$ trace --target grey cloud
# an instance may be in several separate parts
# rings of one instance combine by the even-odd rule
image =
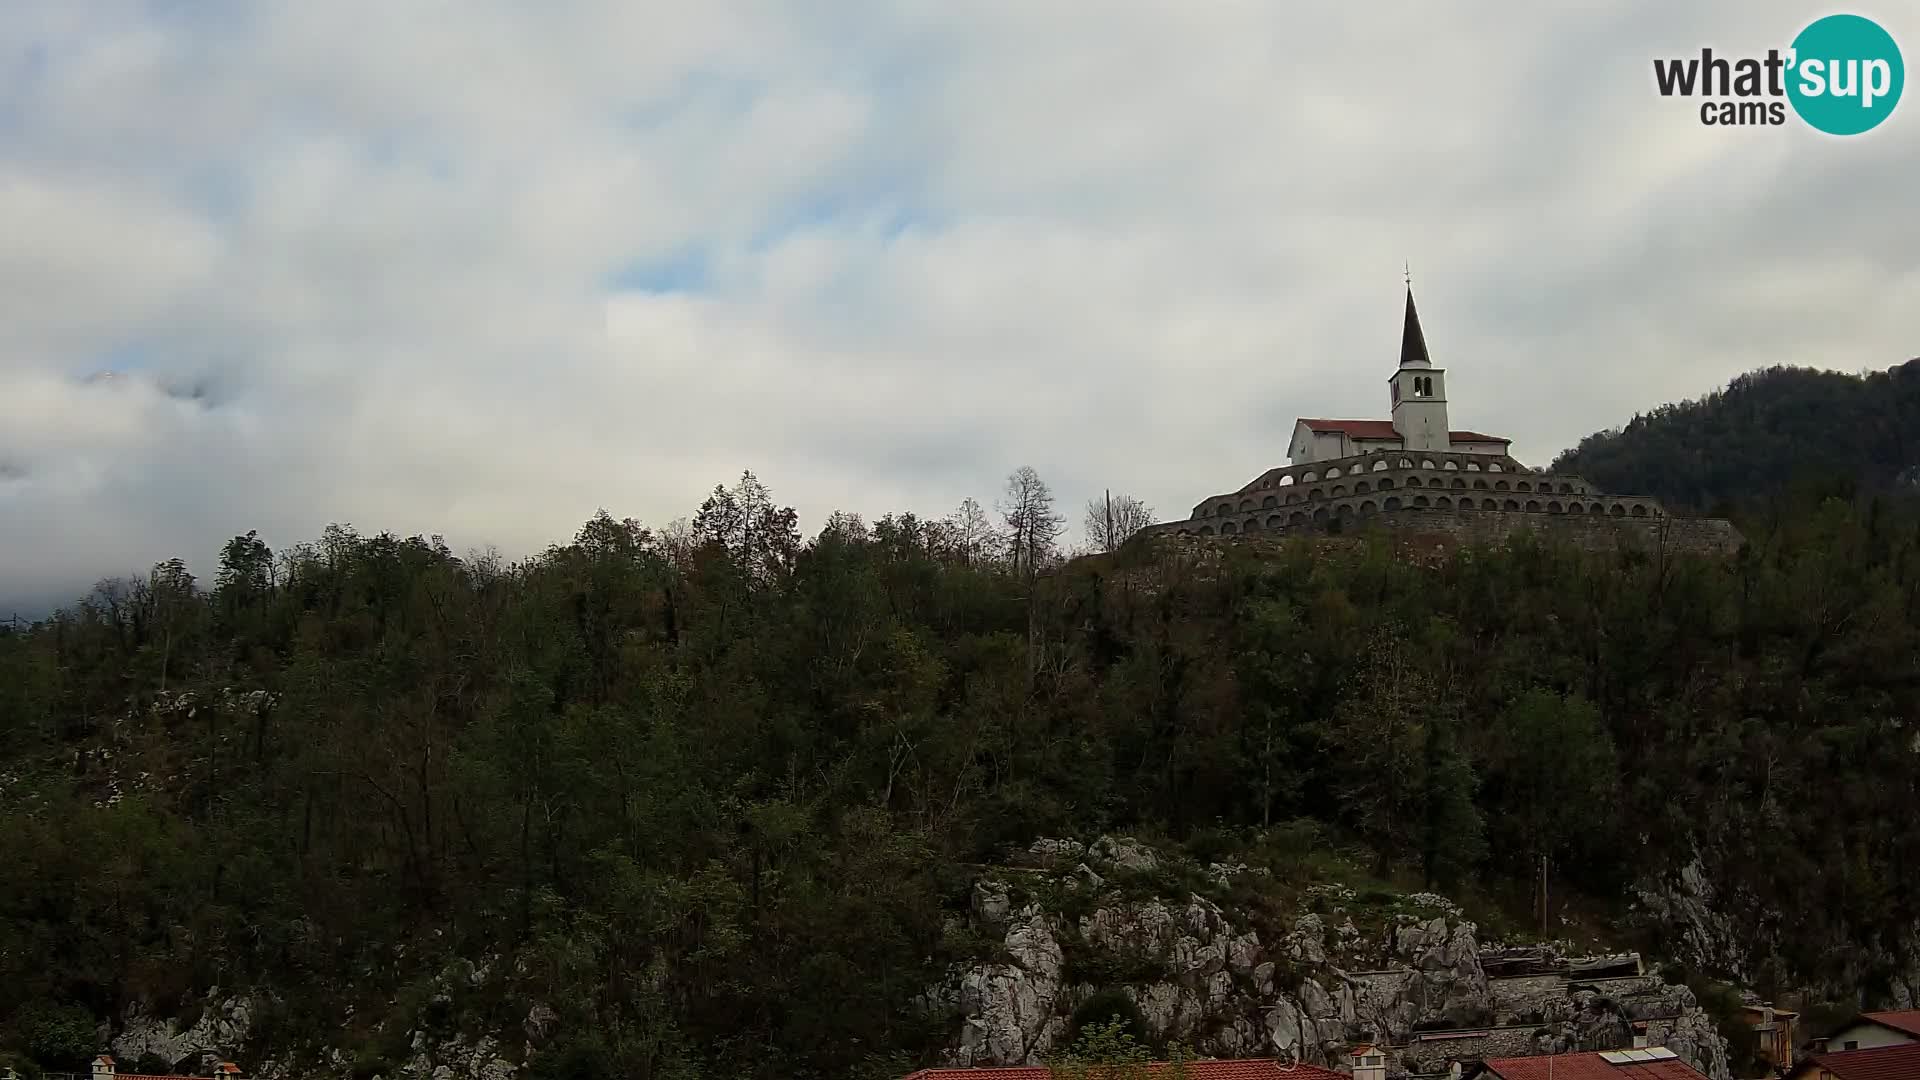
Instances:
[[[1449,368],[1455,422],[1512,436],[1522,459],[1541,462],[1587,433],[1769,362],[1883,367],[1913,354],[1916,229],[1906,190],[1920,165],[1910,102],[1883,135],[1839,142],[1796,128],[1716,133],[1651,88],[1652,56],[1783,43],[1810,15],[1790,3],[1416,6],[1399,10],[1167,4],[945,3],[467,4],[453,20],[362,2],[175,9],[34,1],[1,22],[0,228],[0,571],[0,610],[78,595],[92,579],[180,554],[204,573],[223,539],[253,527],[280,546],[340,520],[522,553],[567,536],[599,505],[663,524],[751,466],[815,526],[831,511],[944,513],[968,494],[990,503],[1009,467],[1035,464],[1070,508],[1108,486],[1174,514],[1280,460],[1294,415],[1384,415],[1384,379],[1397,349],[1401,260],[1411,258],[1435,356]],[[609,294],[605,283],[622,269],[656,262],[705,268],[684,294]],[[75,380],[130,349],[139,364],[108,389]],[[1896,39],[1920,42],[1920,22],[1891,23]]]

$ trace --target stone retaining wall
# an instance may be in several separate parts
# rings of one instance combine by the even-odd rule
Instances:
[[[1610,550],[1625,546],[1732,555],[1745,540],[1728,520],[1713,518],[1626,518],[1476,511],[1400,510],[1379,513],[1357,524],[1359,529],[1380,529],[1413,534],[1445,536],[1460,544],[1496,544],[1519,532],[1528,531],[1562,540],[1587,550]]]

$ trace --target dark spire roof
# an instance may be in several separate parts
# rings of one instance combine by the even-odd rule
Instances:
[[[1406,307],[1400,361],[1400,367],[1432,367],[1411,289],[1410,283],[1407,290]]]

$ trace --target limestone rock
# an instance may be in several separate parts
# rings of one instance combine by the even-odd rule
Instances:
[[[1148,846],[1130,838],[1109,836],[1102,836],[1092,847],[1089,852],[1093,857],[1120,869],[1140,872],[1151,871],[1159,867],[1161,861],[1157,853]]]
[[[530,1009],[523,1023],[523,1030],[529,1043],[536,1044],[543,1043],[551,1034],[560,1019],[556,1011],[546,1005],[536,1003]]]
[[[975,883],[972,898],[972,909],[980,918],[990,923],[997,924],[1004,922],[1011,910],[1011,897],[1009,888],[1005,883],[984,879]]]
[[[1029,848],[1029,854],[1047,863],[1053,863],[1081,858],[1086,852],[1085,845],[1073,840],[1042,838],[1034,841]]]
[[[1009,961],[978,965],[960,974],[956,1001],[965,1019],[953,1058],[956,1065],[1038,1063],[1065,1031],[1064,1019],[1057,1015],[1065,957],[1056,936],[1054,920],[1030,907],[1022,911],[1007,931],[1003,942]]]
[[[128,1006],[122,1031],[109,1044],[114,1056],[133,1061],[146,1054],[153,1054],[172,1063],[179,1063],[202,1053],[231,1056],[246,1042],[251,1030],[253,1005],[248,997],[221,998],[219,989],[210,991],[197,1022],[181,1031],[173,1020],[156,1017],[138,1002]]]

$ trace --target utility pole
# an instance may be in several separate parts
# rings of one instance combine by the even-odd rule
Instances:
[[[1105,550],[1110,554],[1115,548],[1114,540],[1113,521],[1110,489],[1106,489],[1105,494],[1105,533],[1103,539]]]
[[[1547,880],[1548,868],[1547,856],[1542,854],[1540,864],[1540,890],[1539,894],[1540,904],[1541,930],[1543,939],[1549,935],[1549,927],[1548,884]]]

